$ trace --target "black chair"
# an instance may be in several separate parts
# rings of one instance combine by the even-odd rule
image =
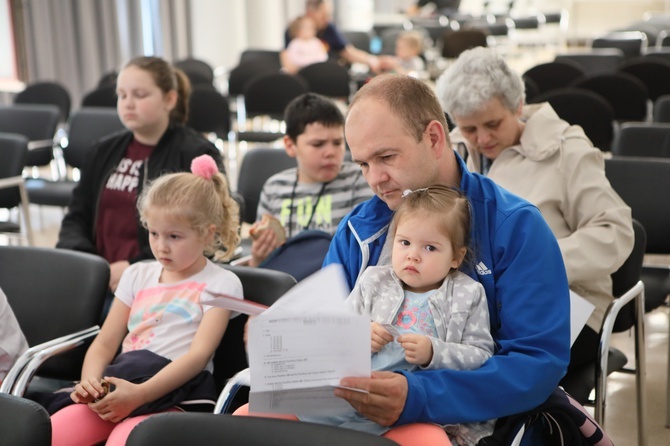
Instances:
[[[618,48],[622,50],[626,59],[630,59],[640,57],[646,50],[648,44],[646,35],[642,32],[638,31],[624,31],[620,32],[612,32],[600,37],[593,39],[591,46],[593,48]]]
[[[271,445],[278,446],[311,446],[317,444],[321,446],[398,446],[395,442],[380,436],[339,427],[271,418],[194,413],[166,413],[148,418],[133,429],[128,438],[127,446],[189,445],[200,446],[222,443],[234,445],[259,446]]]
[[[187,125],[199,132],[204,133],[213,133],[220,139],[227,139],[231,130],[231,117],[230,106],[228,99],[215,90],[204,86],[196,85],[192,90],[189,102],[189,113]]]
[[[614,157],[606,160],[606,174],[613,188],[632,209],[632,216],[644,226],[647,236],[646,254],[655,254],[666,255],[670,254],[670,238],[666,235],[670,224],[670,201],[662,199],[652,199],[670,188],[670,160],[658,158],[620,157]],[[645,311],[648,312],[666,303],[667,297],[670,293],[670,266],[643,265],[641,278],[645,285]]]
[[[665,95],[660,97],[654,102],[653,113],[653,121],[659,123],[670,123],[670,95]]]
[[[20,397],[8,394],[0,393],[0,432],[2,432],[2,444],[5,446],[51,446],[52,435],[50,418],[46,410],[36,402]]]
[[[0,208],[9,209],[20,208],[21,214],[20,224],[9,220],[0,222],[0,233],[23,234],[29,245],[34,245],[34,240],[30,220],[28,196],[25,187],[25,181],[22,175],[28,150],[28,141],[26,137],[21,135],[8,133],[0,133]]]
[[[246,59],[235,67],[229,72],[228,83],[228,95],[234,97],[242,95],[245,86],[247,82],[259,75],[267,73],[280,73],[281,65],[262,57],[256,58]]]
[[[568,86],[586,89],[594,92],[600,95],[608,101],[613,108],[616,121],[644,121],[648,113],[648,99],[649,95],[646,86],[637,78],[629,74],[621,72],[616,72],[618,73],[594,75],[581,78],[575,80]]]
[[[645,57],[630,59],[620,65],[619,70],[621,72],[627,73],[639,79],[646,87],[651,101],[655,101],[659,97],[663,95],[670,94],[670,62],[652,59]]]
[[[263,186],[268,178],[276,173],[280,172],[289,168],[297,166],[295,158],[290,158],[284,149],[264,148],[259,147],[248,151],[242,160],[238,177],[237,190],[243,197],[245,202],[245,214],[241,220],[251,224],[256,221],[256,214],[261,193]]]
[[[360,49],[367,52],[371,52],[371,43],[372,37],[370,32],[364,31],[342,31],[341,33],[347,42],[352,44],[355,48]]]
[[[264,125],[256,126],[247,132],[246,120],[257,118],[256,121],[261,123],[274,120],[279,121],[283,120],[284,110],[290,101],[308,91],[309,87],[306,81],[300,77],[283,73],[268,73],[256,76],[246,84],[242,93],[244,100],[244,116],[238,115],[238,132],[237,137],[238,141],[259,142],[270,142],[283,137],[283,132]]]
[[[351,93],[350,86],[351,80],[348,70],[344,67],[336,63],[330,62],[322,62],[309,65],[299,70],[297,75],[301,77],[307,82],[309,91],[329,97],[342,99],[348,102],[349,97]]]
[[[117,102],[116,86],[115,85],[110,85],[99,87],[85,94],[82,99],[81,106],[84,107],[101,107],[116,108]]]
[[[570,61],[556,61],[539,64],[534,66],[524,72],[522,77],[527,77],[533,80],[538,87],[540,94],[554,89],[567,87],[573,81],[585,75],[584,70],[577,63]]]
[[[532,98],[531,103],[549,102],[559,116],[571,124],[581,126],[595,147],[599,148],[603,151],[609,151],[614,133],[614,111],[608,101],[596,93],[585,89],[568,87],[551,90]]]
[[[562,61],[569,60],[578,63],[587,75],[606,73],[613,73],[618,71],[620,64],[624,62],[625,58],[622,50],[617,48],[593,48],[588,51],[584,51],[564,53],[560,53],[555,56],[555,61]]]
[[[214,70],[210,64],[202,60],[194,58],[185,58],[175,62],[174,66],[182,70],[187,76],[193,85],[202,84],[207,84],[212,85],[214,80]]]
[[[58,107],[54,105],[24,104],[10,105],[0,106],[0,132],[14,133],[26,136],[29,141],[29,150],[26,160],[26,166],[45,166],[50,164],[53,159],[53,152],[54,138],[59,123],[60,111]]]
[[[616,156],[651,157],[670,159],[670,124],[660,123],[647,123],[629,122],[623,124],[617,132],[612,145],[612,154]]]
[[[67,166],[78,169],[83,166],[86,156],[100,138],[125,128],[118,116],[116,109],[92,107],[84,107],[74,112],[70,118],[67,145],[62,148],[63,158]],[[73,191],[78,183],[70,178],[54,181],[39,178],[31,178],[25,181],[30,202],[39,205],[65,207],[69,205]]]
[[[245,299],[268,306],[270,306],[296,284],[296,280],[289,274],[274,270],[241,266],[235,266],[227,264],[221,264],[222,267],[235,273],[241,281]],[[248,365],[245,346],[243,340],[244,327],[248,318],[245,314],[241,314],[230,320],[223,338],[218,347],[214,356],[214,374],[217,390],[221,392],[228,379],[240,371],[246,369]]]
[[[662,48],[648,48],[646,53],[642,57],[649,59],[656,60],[662,60],[670,63],[670,47],[664,47]]]
[[[41,378],[72,381],[79,379],[85,350],[81,348],[69,351],[96,335],[99,330],[98,324],[109,282],[109,264],[97,255],[74,251],[48,248],[9,246],[0,246],[0,286],[6,295],[30,347],[27,352],[20,356],[3,381],[0,392],[23,396],[35,373]],[[52,390],[49,381],[42,379],[42,389]],[[30,392],[35,392],[35,387],[31,386]]]
[[[641,223],[633,219],[635,238],[633,250],[619,270],[612,274],[614,300],[608,308],[599,334],[600,342],[596,361],[571,372],[562,379],[561,384],[567,392],[581,404],[586,404],[591,390],[595,388],[595,420],[604,428],[608,375],[616,371],[623,371],[627,360],[623,353],[609,346],[612,333],[626,331],[634,327],[635,333],[636,368],[637,414],[639,444],[646,445],[645,408],[646,401],[645,386],[646,369],[645,365],[644,314],[645,287],[640,278],[646,243],[646,233]]]
[[[463,29],[455,31],[449,30],[444,32],[441,39],[441,56],[448,59],[456,59],[463,51],[477,47],[488,47],[487,36],[489,35],[485,31],[474,29]]]
[[[71,105],[71,99],[68,90],[62,85],[56,82],[36,82],[30,84],[22,91],[14,97],[14,104],[53,105],[57,106],[60,112],[60,122],[66,122],[69,117]]]
[[[239,63],[242,64],[248,61],[260,61],[269,65],[273,65],[278,69],[281,67],[280,52],[276,50],[252,49],[245,49],[241,54]]]

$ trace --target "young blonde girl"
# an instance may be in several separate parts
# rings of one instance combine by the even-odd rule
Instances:
[[[204,155],[193,160],[191,173],[177,173],[158,177],[142,195],[138,203],[140,219],[149,232],[150,247],[157,261],[135,263],[123,273],[108,316],[100,332],[86,354],[81,379],[70,395],[71,404],[52,415],[53,445],[88,445],[106,441],[108,445],[123,445],[133,427],[152,413],[179,410],[212,410],[216,394],[211,373],[213,355],[224,333],[230,316],[229,311],[200,304],[201,297],[211,291],[243,298],[241,283],[234,274],[214,264],[205,256],[219,250],[231,254],[238,241],[238,206],[228,193],[228,185],[211,157]],[[106,395],[103,380],[112,388]],[[115,356],[120,346],[122,354]]]

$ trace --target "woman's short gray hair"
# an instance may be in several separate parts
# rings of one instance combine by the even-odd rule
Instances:
[[[444,111],[448,113],[452,119],[456,116],[469,116],[481,110],[485,104],[496,97],[500,99],[505,107],[512,111],[516,111],[521,103],[525,100],[524,84],[520,76],[509,67],[503,58],[491,48],[478,47],[463,52],[458,58],[438,79],[436,84],[437,94]]]

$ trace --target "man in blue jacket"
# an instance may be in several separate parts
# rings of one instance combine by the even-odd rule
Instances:
[[[337,388],[336,395],[345,398],[358,412],[383,425],[400,425],[417,422],[444,424],[474,422],[503,417],[531,410],[545,401],[556,387],[569,362],[570,334],[568,282],[560,251],[555,238],[536,207],[501,188],[483,176],[468,172],[464,162],[451,148],[444,114],[432,90],[420,81],[405,76],[383,75],[375,78],[358,92],[350,105],[344,132],[354,160],[361,168],[376,196],[356,207],[339,225],[324,264],[338,263],[343,265],[351,287],[367,266],[388,263],[390,248],[385,248],[387,229],[393,212],[400,204],[403,191],[439,184],[460,188],[471,201],[473,212],[473,259],[466,273],[483,284],[487,294],[493,338],[496,342],[496,353],[480,369],[468,371],[435,370],[412,372],[373,372],[372,378],[345,378],[341,385],[367,390],[367,394]]]

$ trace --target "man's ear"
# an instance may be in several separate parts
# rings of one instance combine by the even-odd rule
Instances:
[[[283,136],[283,141],[286,152],[290,157],[295,158],[297,155],[296,145],[292,138],[287,135]]]
[[[447,145],[447,140],[445,132],[446,131],[440,122],[436,120],[432,120],[427,126],[424,133],[429,139],[431,149],[434,153],[436,158],[440,158],[444,150]]]

